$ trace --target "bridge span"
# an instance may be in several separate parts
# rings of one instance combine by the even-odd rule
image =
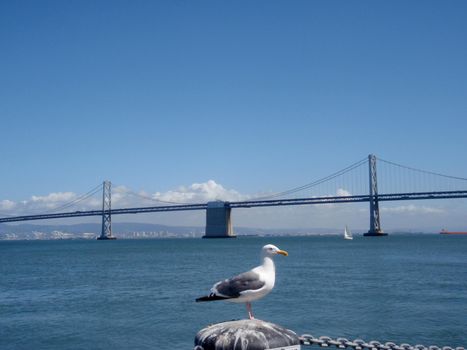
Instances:
[[[0,223],[7,223],[25,221],[77,217],[102,216],[102,230],[99,239],[113,239],[111,225],[111,216],[116,215],[161,212],[200,210],[206,210],[206,224],[205,237],[209,238],[224,237],[235,237],[232,226],[231,217],[231,210],[238,208],[247,208],[281,206],[328,204],[337,203],[370,202],[370,227],[365,236],[385,236],[380,224],[379,202],[392,201],[415,200],[452,199],[467,198],[467,190],[433,191],[386,193],[378,193],[378,186],[376,172],[376,159],[374,155],[368,155],[369,193],[360,195],[320,196],[297,198],[280,198],[272,199],[262,198],[243,201],[213,201],[205,203],[163,205],[112,209],[111,204],[111,185],[109,181],[103,182],[102,199],[102,210],[73,211],[57,213],[48,213],[36,215],[27,215],[6,217],[0,218]],[[340,175],[356,167],[352,166],[332,175]],[[277,195],[289,194],[293,191],[287,191]],[[467,179],[461,178],[455,178],[463,181]],[[320,179],[317,183],[323,183]],[[445,176],[439,174],[431,173],[436,175]],[[363,163],[359,162],[358,167]]]
[[[207,210],[206,231],[212,231],[211,237],[223,237],[234,236],[231,227],[229,230],[230,220],[230,211],[234,208],[249,208],[279,206],[310,205],[344,203],[369,202],[375,199],[368,195],[356,195],[354,196],[332,196],[305,198],[266,200],[259,200],[237,201],[232,202],[224,201],[216,201],[204,203],[193,204],[158,206],[142,207],[111,209],[105,212],[112,216],[114,215],[165,212],[196,210]],[[376,201],[393,201],[416,200],[445,199],[452,199],[467,198],[467,191],[443,191],[441,192],[401,193],[383,194],[378,194]],[[59,213],[20,216],[12,217],[0,218],[0,223],[63,218],[76,217],[103,216],[103,210],[91,210],[89,211],[78,211]],[[221,218],[212,215],[217,211]],[[219,231],[219,226],[224,227],[225,230]],[[210,215],[214,217],[209,218]],[[214,225],[216,229],[213,230]]]

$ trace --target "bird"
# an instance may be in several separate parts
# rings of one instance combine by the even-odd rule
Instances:
[[[196,302],[203,302],[219,300],[224,300],[236,303],[246,303],[249,320],[255,319],[252,311],[251,302],[259,299],[267,295],[273,289],[275,282],[275,267],[273,257],[278,254],[288,257],[288,252],[280,249],[273,244],[266,244],[261,250],[262,265],[256,267],[248,271],[235,276],[231,278],[220,281],[214,284],[210,291],[210,294],[196,299]]]

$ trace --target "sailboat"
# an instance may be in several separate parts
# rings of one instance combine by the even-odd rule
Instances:
[[[344,231],[344,238],[350,240],[354,239],[353,238],[352,234],[350,230],[350,228],[349,230],[346,224]]]

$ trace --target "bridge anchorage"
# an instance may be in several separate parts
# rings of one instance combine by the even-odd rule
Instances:
[[[114,236],[112,236],[111,219],[111,182],[107,180],[103,182],[103,194],[102,217],[102,224],[101,235],[96,239],[101,240],[114,240],[117,238]]]
[[[235,238],[233,231],[231,219],[231,208],[228,202],[218,201],[207,202],[206,215],[206,221],[205,234],[202,238]]]

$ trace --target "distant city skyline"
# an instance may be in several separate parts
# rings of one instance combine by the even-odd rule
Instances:
[[[214,199],[240,200],[293,188],[321,178],[372,153],[389,160],[430,171],[466,178],[467,114],[467,3],[463,1],[384,2],[362,1],[139,1],[64,2],[48,0],[40,1],[0,2],[0,101],[0,142],[2,170],[0,174],[0,216],[42,212],[69,202],[108,179],[114,184],[113,206],[144,204],[125,190],[159,199],[177,202],[203,202]],[[267,208],[233,211],[234,225],[253,227],[337,227],[345,225],[368,227],[368,204]],[[381,203],[382,227],[386,230],[399,227],[467,229],[467,200]],[[164,224],[204,225],[204,212],[131,215],[131,220]],[[99,195],[82,204],[86,208],[100,208]]]

